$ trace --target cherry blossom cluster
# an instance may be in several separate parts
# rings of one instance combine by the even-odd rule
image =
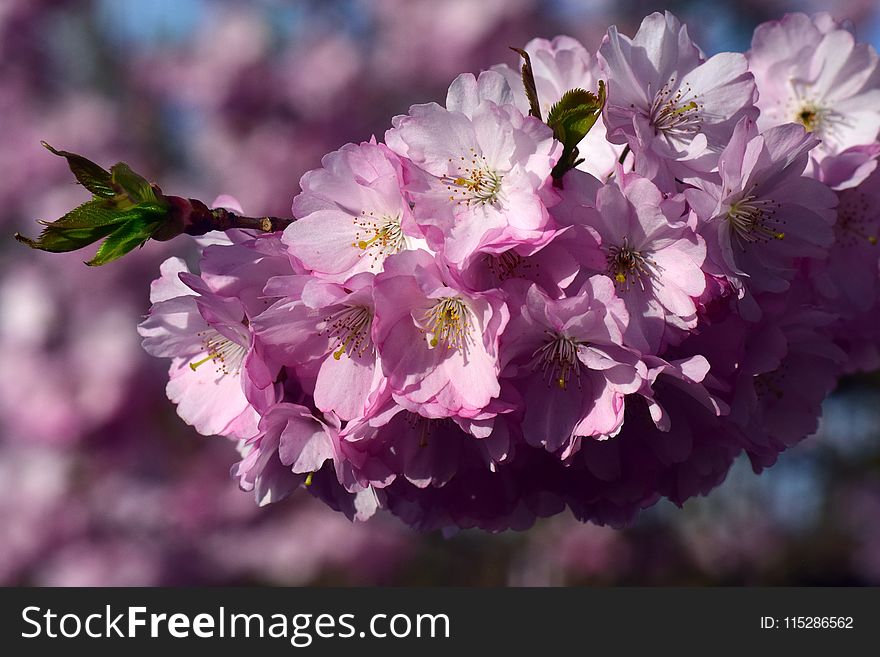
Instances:
[[[745,453],[757,472],[816,429],[822,401],[845,373],[879,366],[880,316],[878,232],[880,228],[880,72],[877,53],[828,16],[795,14],[757,27],[750,52],[705,56],[673,14],[648,15],[632,38],[610,27],[596,54],[567,36],[528,43],[529,77],[505,64],[454,79],[444,103],[414,105],[378,140],[342,146],[302,178],[292,209],[295,220],[281,234],[232,231],[203,239],[198,275],[175,257],[164,263],[151,291],[152,311],[139,327],[147,352],[172,359],[167,392],[182,419],[203,433],[237,440],[242,457],[232,474],[262,505],[303,489],[351,517],[364,520],[383,508],[419,529],[480,527],[487,530],[520,529],[568,507],[577,518],[617,526],[630,522],[640,510],[665,497],[678,505],[719,485],[736,458]],[[543,118],[573,89],[603,100],[601,115],[578,146],[571,166],[560,172],[566,146]],[[228,196],[215,204],[242,212]]]

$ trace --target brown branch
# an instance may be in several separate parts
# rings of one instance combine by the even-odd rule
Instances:
[[[245,229],[266,232],[275,232],[284,230],[294,219],[265,216],[261,217],[251,217],[239,215],[225,208],[210,209],[202,201],[174,196],[163,196],[169,204],[168,224],[152,236],[159,241],[165,241],[183,233],[194,236],[199,236],[215,230],[222,231],[233,229]]]

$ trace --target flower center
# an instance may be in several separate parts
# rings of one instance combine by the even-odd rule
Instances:
[[[547,377],[548,385],[555,383],[561,390],[565,391],[573,375],[580,388],[580,375],[581,363],[578,357],[578,350],[584,343],[549,330],[544,332],[549,336],[544,344],[532,353],[532,367],[534,371],[540,369],[543,375]]]
[[[785,109],[786,119],[800,124],[808,131],[823,137],[823,139],[833,138],[836,127],[845,121],[843,116],[829,107],[821,98],[817,98],[810,84],[796,78],[788,80],[792,93]]]
[[[198,367],[210,361],[214,362],[220,375],[239,375],[243,361],[248,351],[247,347],[229,339],[214,329],[197,333],[202,339],[207,355],[199,361],[188,363],[191,370],[196,371]]]
[[[660,268],[655,261],[645,254],[629,245],[627,236],[625,237],[622,245],[611,245],[606,256],[608,267],[608,272],[618,287],[627,290],[633,285],[637,284],[644,290],[646,281],[655,278],[659,273]]]
[[[406,248],[406,238],[402,230],[399,216],[394,217],[386,216],[375,218],[372,212],[362,211],[361,215],[354,220],[357,230],[355,234],[355,241],[351,244],[373,258],[372,268],[378,263],[383,262],[385,258]]]
[[[449,349],[464,349],[470,339],[471,323],[471,312],[463,300],[458,297],[442,297],[424,314],[424,329],[429,345],[433,348],[443,344]]]
[[[442,178],[450,193],[449,200],[466,205],[477,205],[494,204],[499,198],[501,191],[502,175],[488,166],[485,156],[479,154],[471,147],[469,156],[461,156],[456,175],[449,175]],[[450,157],[449,162],[454,162]]]
[[[675,84],[676,80],[673,76],[657,93],[652,104],[650,112],[650,120],[656,132],[675,138],[691,138],[699,132],[702,120],[700,113],[702,106],[697,101],[698,95],[693,93],[690,84],[686,83],[683,87],[679,87]]]
[[[869,204],[863,193],[851,194],[842,196],[838,212],[838,218],[835,228],[837,244],[844,247],[855,247],[866,243],[875,247],[878,243],[876,218],[869,218]]]
[[[419,441],[419,447],[423,448],[428,446],[429,440],[434,432],[445,425],[452,426],[452,420],[449,418],[428,418],[406,410],[404,418],[405,422],[418,437]]]
[[[785,364],[776,370],[758,375],[754,377],[754,386],[756,394],[760,398],[765,398],[769,397],[776,400],[780,400],[785,396],[784,387],[786,372]]]
[[[370,332],[373,315],[372,310],[364,306],[347,306],[327,318],[324,330],[336,341],[333,357],[338,360],[344,355],[350,356],[354,355],[361,356],[372,347]]]
[[[823,124],[828,114],[827,110],[820,107],[814,103],[809,101],[802,104],[795,114],[795,122],[800,123],[808,132],[820,132]]]
[[[770,199],[757,199],[751,195],[747,195],[731,205],[726,216],[730,228],[743,247],[745,243],[765,243],[773,239],[781,240],[785,238],[785,233],[777,229],[786,222],[776,218],[776,210],[781,206]]]
[[[528,269],[532,266],[525,258],[510,249],[498,255],[491,255],[486,257],[488,267],[491,273],[501,282],[513,278],[521,276],[524,269]]]

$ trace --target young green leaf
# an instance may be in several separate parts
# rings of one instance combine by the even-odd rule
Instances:
[[[547,124],[553,131],[555,137],[563,146],[563,153],[551,173],[557,186],[561,186],[561,180],[565,173],[578,165],[583,159],[579,157],[578,145],[594,126],[600,115],[606,101],[606,90],[604,82],[600,80],[597,95],[580,88],[567,91],[558,102],[554,104],[548,115]]]
[[[69,167],[79,183],[96,196],[107,198],[112,198],[116,193],[111,184],[111,174],[100,166],[80,155],[66,151],[58,150],[44,141],[40,143],[52,153],[66,159]]]
[[[605,94],[604,82],[600,81],[598,95],[594,94],[583,89],[573,89],[566,92],[558,102],[553,105],[548,116],[547,123],[559,140],[566,146],[575,147],[586,135],[598,119],[604,104]]]
[[[106,264],[120,258],[137,247],[143,246],[152,236],[161,225],[164,220],[164,214],[158,214],[154,212],[148,212],[139,207],[139,212],[129,220],[112,232],[102,244],[93,258],[85,263],[90,266],[98,266]]]
[[[44,227],[42,232],[36,240],[29,239],[18,233],[14,234],[16,239],[32,248],[52,252],[67,252],[82,248],[110,234],[115,228],[126,220],[125,216],[105,206],[104,200],[96,198],[79,206],[54,222],[39,221]]]
[[[541,120],[541,112],[534,75],[529,55],[525,50],[513,47],[511,49],[519,54],[524,59],[521,70],[522,80],[527,98],[530,106],[529,115]]]
[[[246,217],[221,209],[213,210],[201,201],[164,195],[160,188],[121,162],[114,165],[108,171],[78,154],[58,150],[43,142],[44,146],[52,153],[65,158],[76,179],[93,194],[93,198],[53,222],[39,221],[42,227],[40,235],[34,240],[15,232],[15,239],[31,248],[57,253],[75,251],[103,240],[94,258],[85,263],[92,266],[102,265],[117,259],[151,239],[162,241],[172,239],[180,234],[203,235],[213,230],[247,229],[275,232],[283,230],[292,220],[273,217]]]
[[[112,166],[110,170],[112,186],[118,196],[129,200],[132,204],[137,205],[141,203],[157,203],[158,199],[152,186],[146,179],[132,170],[127,164],[121,162]]]

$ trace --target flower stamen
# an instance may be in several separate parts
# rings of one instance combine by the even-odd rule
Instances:
[[[425,314],[423,320],[428,341],[431,348],[445,345],[447,349],[465,349],[470,338],[471,326],[471,311],[460,297],[442,297]]]
[[[334,360],[340,360],[343,355],[354,356],[352,355],[362,356],[367,350],[372,349],[370,330],[373,318],[372,310],[365,306],[347,306],[327,318],[325,327],[323,331],[336,340],[333,356]]]
[[[686,83],[683,87],[677,87],[676,78],[672,77],[657,93],[650,109],[650,121],[656,132],[674,138],[689,139],[700,132],[702,120],[700,112],[703,108],[697,101],[698,95],[693,93],[690,84]]]
[[[567,390],[568,385],[573,375],[580,388],[580,375],[581,363],[578,357],[578,351],[585,343],[573,339],[558,333],[547,330],[546,332],[548,338],[545,344],[534,351],[532,355],[532,370],[540,369],[548,380],[548,385],[554,383],[563,391]]]
[[[248,348],[226,337],[214,329],[198,333],[202,339],[207,355],[197,362],[189,363],[190,370],[195,371],[206,362],[213,361],[217,366],[217,371],[222,375],[230,374],[235,375],[239,374],[244,359],[247,354]]]
[[[351,244],[374,259],[371,267],[375,268],[377,264],[383,262],[385,258],[406,249],[406,238],[401,227],[400,217],[383,216],[375,219],[373,212],[362,211],[361,215],[355,221],[358,231],[355,235],[355,241]],[[361,230],[367,234],[362,235]]]
[[[638,284],[640,288],[644,290],[646,286],[646,282],[655,278],[659,275],[660,267],[654,260],[644,253],[634,248],[629,244],[628,237],[624,237],[623,245],[610,245],[606,258],[608,266],[608,273],[618,286],[625,291],[632,285]]]
[[[469,206],[473,204],[479,205],[494,204],[499,198],[501,191],[502,175],[488,166],[485,156],[478,155],[472,147],[470,157],[460,156],[461,164],[457,166],[458,176],[444,176],[442,179],[450,193],[449,200]],[[453,162],[451,157],[448,162]]]
[[[729,226],[743,249],[745,244],[760,243],[765,243],[773,239],[781,240],[785,238],[785,232],[778,230],[779,224],[785,224],[785,220],[776,219],[776,211],[781,205],[769,199],[758,199],[753,195],[746,195],[741,199],[731,204],[726,216]]]

